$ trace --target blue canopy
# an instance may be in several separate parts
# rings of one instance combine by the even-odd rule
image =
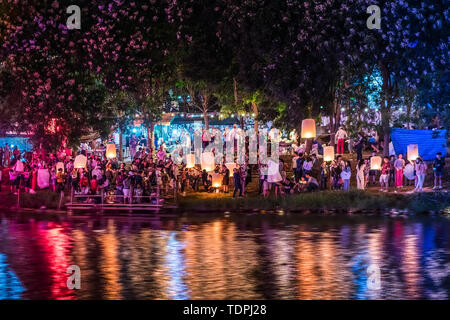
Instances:
[[[15,146],[19,146],[18,147],[21,152],[28,151],[32,151],[32,145],[28,137],[14,136],[9,136],[7,137],[0,137],[0,147],[4,147],[6,142],[7,143],[8,143],[11,149],[12,150]]]
[[[406,158],[407,148],[408,144],[418,144],[419,154],[425,161],[429,161],[435,158],[436,153],[441,152],[444,158],[446,154],[447,133],[446,130],[411,130],[407,129],[393,128],[391,131],[391,138],[393,145],[396,154],[402,153]]]

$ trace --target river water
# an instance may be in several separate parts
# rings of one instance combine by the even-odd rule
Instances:
[[[450,285],[450,219],[437,217],[409,218],[369,217],[332,217],[298,218],[274,216],[212,217],[208,218],[196,217],[135,218],[125,217],[106,218],[78,217],[50,218],[32,218],[26,215],[0,213],[0,299],[449,299]],[[79,265],[81,289],[73,290],[67,288],[67,268],[72,265]]]

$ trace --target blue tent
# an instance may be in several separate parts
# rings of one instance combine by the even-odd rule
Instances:
[[[391,138],[393,145],[396,154],[402,153],[406,158],[407,148],[408,144],[418,144],[419,154],[426,162],[434,159],[437,152],[441,152],[444,157],[446,154],[447,134],[446,130],[414,130],[394,128],[391,131]]]

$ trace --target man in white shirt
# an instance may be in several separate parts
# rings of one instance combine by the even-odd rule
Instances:
[[[344,142],[347,137],[348,137],[347,133],[341,125],[336,133],[335,138],[335,140],[337,143],[336,153],[339,154],[343,154],[344,150]]]

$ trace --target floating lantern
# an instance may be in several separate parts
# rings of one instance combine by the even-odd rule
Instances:
[[[316,129],[315,120],[313,119],[305,119],[302,121],[301,136],[303,138],[304,138],[308,139],[316,137]]]
[[[381,168],[382,158],[379,156],[374,156],[370,158],[370,169],[373,170],[380,170]]]
[[[325,146],[324,149],[324,161],[330,161],[334,160],[334,147],[332,146]]]
[[[215,166],[215,161],[214,156],[212,152],[203,152],[201,156],[201,164],[202,170],[206,170],[207,172],[212,171],[214,170]]]
[[[195,167],[195,155],[193,154],[187,154],[186,157],[186,168],[191,168]]]
[[[65,170],[64,163],[62,162],[58,162],[56,165],[56,172],[58,172],[60,168],[61,170],[62,168],[62,172],[66,171]]]
[[[79,155],[75,158],[74,163],[74,168],[78,169],[83,168],[85,168],[87,163],[87,157],[83,155]]]
[[[217,173],[214,173],[210,176],[212,176],[212,187],[216,188],[220,188],[222,185],[222,180],[223,178],[221,174]]]
[[[229,174],[230,177],[233,177],[233,172],[236,167],[237,169],[237,164],[235,163],[226,163],[225,165],[228,169],[230,173]]]
[[[116,146],[115,144],[107,144],[106,153],[106,158],[109,159],[113,159],[117,157]]]
[[[410,161],[415,161],[419,156],[418,144],[411,144],[407,146],[407,159]]]

